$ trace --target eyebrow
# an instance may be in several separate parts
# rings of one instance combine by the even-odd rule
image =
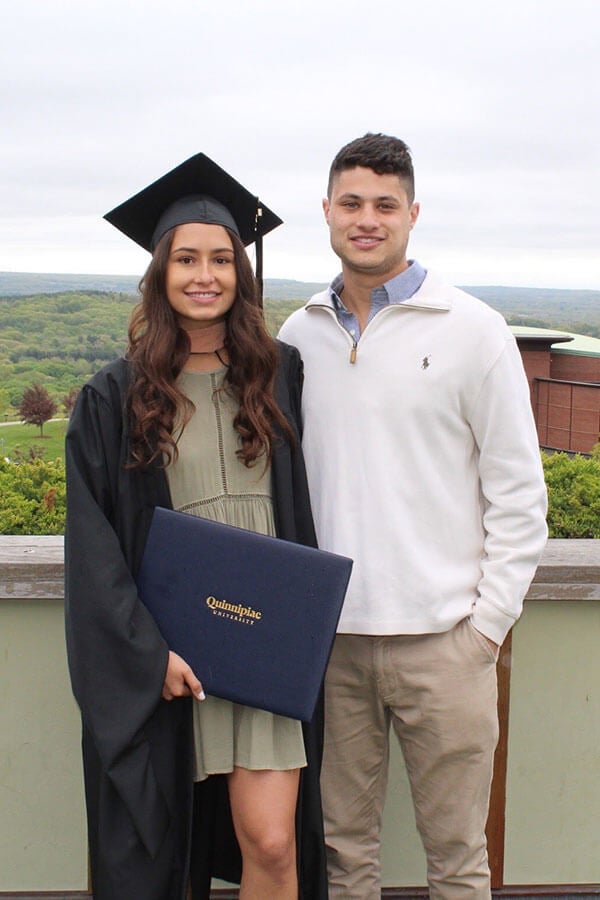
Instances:
[[[172,248],[171,253],[185,252],[194,253],[198,252],[198,247],[183,247]],[[211,248],[209,252],[212,253],[229,253],[234,254],[233,248],[229,247],[225,247],[221,248]]]
[[[346,192],[335,199],[338,201],[338,202],[345,199],[356,199],[360,200],[371,199],[362,195],[351,192]],[[379,195],[372,199],[376,201],[380,201],[384,200],[389,201],[399,202],[399,198],[394,195]]]

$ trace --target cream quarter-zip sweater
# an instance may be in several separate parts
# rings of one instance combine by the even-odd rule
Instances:
[[[418,291],[409,299],[379,311],[365,329],[357,345],[337,319],[328,290],[316,295],[282,325],[280,339],[298,347],[304,360],[303,443],[319,546],[354,558],[354,568],[339,627],[339,632],[378,635],[443,632],[470,615],[475,628],[499,644],[518,617],[546,540],[546,492],[527,382],[516,342],[501,316],[487,305],[429,273]]]

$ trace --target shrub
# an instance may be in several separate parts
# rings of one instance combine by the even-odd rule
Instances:
[[[600,453],[595,450],[590,458],[579,455],[571,457],[564,453],[542,454],[545,477],[548,490],[549,503],[548,518],[549,536],[556,538],[600,538]]]
[[[12,462],[0,459],[0,534],[25,535],[63,534],[64,530],[66,493],[64,464],[60,460],[50,461],[36,458],[30,461]]]
[[[61,534],[64,530],[66,489],[64,464],[61,460],[47,461],[41,458],[22,458],[12,462],[0,459],[0,534]],[[600,538],[600,444],[590,458],[579,456],[571,457],[564,453],[542,454],[543,463],[549,498],[548,524],[550,538]]]

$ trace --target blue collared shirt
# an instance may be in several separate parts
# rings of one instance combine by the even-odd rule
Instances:
[[[371,301],[368,322],[382,309],[391,304],[401,303],[413,296],[421,286],[427,274],[426,270],[415,260],[410,260],[408,268],[381,286],[374,288],[371,293]],[[356,342],[361,337],[357,317],[345,307],[341,298],[343,287],[343,277],[341,273],[332,281],[329,290],[339,322],[352,336]]]

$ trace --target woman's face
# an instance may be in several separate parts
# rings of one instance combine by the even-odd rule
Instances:
[[[201,223],[191,223],[178,226],[174,233],[166,271],[166,291],[168,300],[177,315],[180,326],[188,330],[205,327],[225,318],[235,299],[237,281],[233,245],[230,237],[224,226]]]

